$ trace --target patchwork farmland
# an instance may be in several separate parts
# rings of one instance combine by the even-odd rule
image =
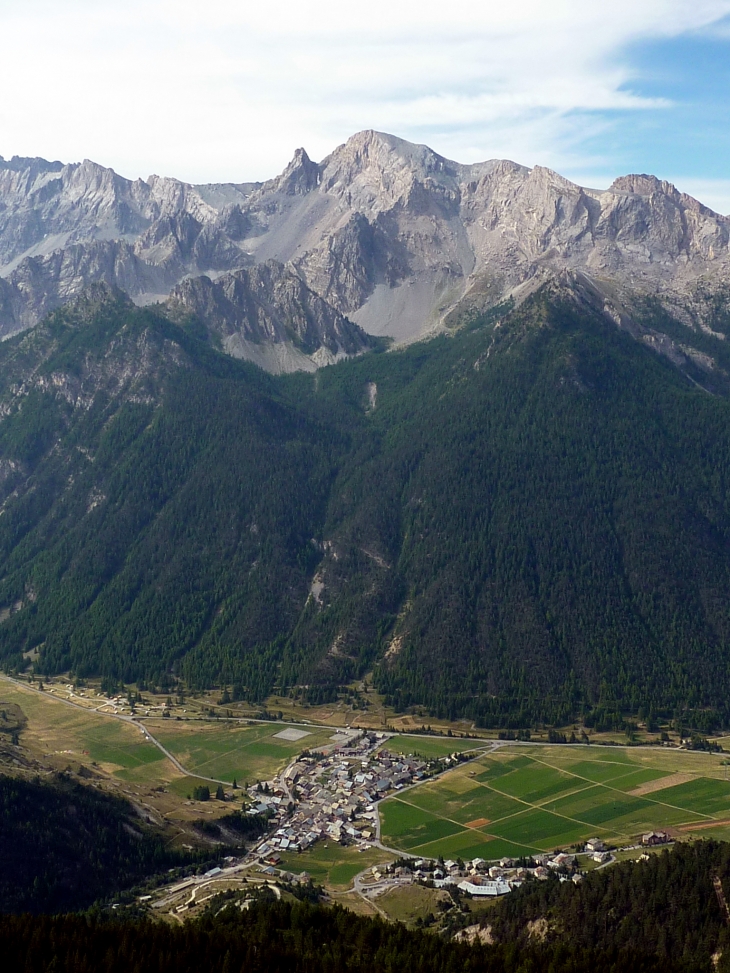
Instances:
[[[269,779],[284,768],[289,760],[306,748],[326,745],[333,738],[333,730],[315,727],[297,728],[268,723],[244,724],[218,722],[206,724],[149,720],[146,725],[156,738],[193,774],[231,782],[236,779],[239,784]]]
[[[645,831],[661,829],[679,836],[700,835],[730,837],[730,782],[723,755],[625,748],[508,746],[459,767],[445,775],[385,801],[381,806],[382,839],[387,845],[424,857],[479,858],[513,857],[573,845],[595,835],[615,844],[626,844]]]

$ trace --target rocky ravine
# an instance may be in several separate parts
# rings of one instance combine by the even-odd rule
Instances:
[[[730,221],[651,175],[622,176],[606,191],[581,188],[544,167],[527,168],[504,160],[464,166],[394,137],[370,131],[357,134],[318,164],[300,149],[284,172],[270,182],[196,186],[154,176],[133,182],[89,161],[74,166],[22,158],[0,163],[0,336],[24,330],[94,280],[120,287],[139,304],[172,296],[170,306],[196,314],[218,334],[227,350],[276,371],[312,367],[368,348],[368,340],[351,322],[373,335],[388,335],[400,342],[413,340],[512,294],[518,298],[551,275],[566,270],[582,272],[625,314],[634,294],[654,294],[673,307],[679,302],[695,308],[694,326],[703,326],[701,304],[692,297],[700,284],[706,294],[730,281]]]

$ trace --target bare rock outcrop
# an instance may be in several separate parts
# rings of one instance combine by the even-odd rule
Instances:
[[[321,365],[364,352],[373,346],[373,339],[307,286],[297,274],[276,261],[268,261],[260,265],[220,276],[214,281],[205,276],[185,279],[173,289],[165,307],[167,315],[174,320],[184,321],[189,316],[195,316],[232,356],[267,364],[269,371],[313,370]]]
[[[581,187],[545,167],[528,168],[502,159],[465,166],[390,135],[369,131],[358,133],[317,164],[300,148],[281,175],[264,183],[236,183],[196,186],[157,176],[130,181],[90,161],[72,165],[35,159],[0,160],[0,337],[28,327],[96,279],[121,288],[138,303],[165,299],[183,280],[204,275],[211,279],[199,287],[202,294],[220,275],[274,262],[288,268],[289,289],[274,288],[283,301],[292,300],[295,276],[330,307],[371,333],[410,342],[507,297],[526,293],[547,276],[569,270],[586,274],[598,283],[658,297],[669,305],[692,299],[697,289],[723,288],[730,277],[730,221],[653,175],[624,175],[604,191]],[[239,335],[261,348],[272,339],[257,317],[257,337]],[[322,355],[335,354],[325,339]],[[188,284],[174,298],[194,292]],[[292,304],[276,313],[285,320]],[[229,308],[223,318],[235,320]]]

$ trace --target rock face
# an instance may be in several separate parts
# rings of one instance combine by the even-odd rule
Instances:
[[[0,336],[26,328],[96,279],[121,288],[139,304],[168,297],[204,319],[206,314],[230,351],[258,360],[262,349],[291,342],[298,352],[312,347],[312,292],[329,305],[321,342],[323,360],[352,353],[335,313],[346,315],[369,333],[409,341],[460,320],[462,316],[511,295],[519,298],[547,277],[568,269],[586,274],[603,290],[656,295],[671,302],[691,296],[700,282],[705,290],[724,285],[730,274],[730,221],[651,175],[628,175],[604,191],[582,188],[544,167],[527,168],[505,160],[464,166],[387,134],[360,132],[317,165],[300,148],[281,176],[264,183],[194,186],[155,176],[133,182],[91,162],[68,166],[31,158],[0,162]],[[264,264],[271,268],[254,277],[258,305],[246,296],[254,278],[237,272]],[[291,301],[306,299],[295,325]],[[229,270],[237,273],[214,288],[214,279]],[[287,267],[286,287],[281,271],[268,264],[271,259]],[[179,282],[204,274],[210,278],[195,285]],[[295,275],[307,286],[296,295]],[[280,298],[289,308],[272,310]]]
[[[362,353],[374,345],[374,340],[306,285],[298,275],[278,262],[271,260],[252,268],[223,275],[214,281],[205,276],[186,279],[174,288],[166,305],[166,314],[175,321],[192,315],[218,338],[224,350],[233,356],[251,360],[273,372],[312,370],[341,358]]]
[[[223,271],[246,264],[248,257],[237,241],[245,230],[245,220],[239,206],[253,186],[206,187],[201,191],[180,181],[152,176],[146,181],[130,181],[88,160],[75,166],[17,157],[8,162],[0,161],[0,337],[33,326],[45,313],[81,292],[89,282],[102,281],[122,289],[139,304],[165,297],[182,276],[209,271]]]

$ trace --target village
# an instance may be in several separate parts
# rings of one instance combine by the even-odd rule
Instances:
[[[522,859],[502,858],[498,863],[476,858],[469,861],[413,858],[381,844],[377,803],[395,792],[403,791],[470,758],[459,752],[429,760],[416,756],[391,753],[387,748],[388,734],[362,731],[344,731],[335,735],[329,745],[301,753],[277,778],[248,788],[253,803],[247,813],[270,815],[271,832],[251,849],[243,864],[257,865],[264,876],[302,883],[310,880],[306,872],[296,874],[282,868],[282,858],[312,847],[318,841],[327,840],[364,849],[374,846],[398,856],[390,865],[374,865],[355,878],[355,890],[372,899],[395,885],[422,883],[438,889],[453,886],[471,896],[501,896],[520,886],[527,877],[545,881],[552,873],[564,881],[581,882],[585,867],[604,867],[616,861],[612,850],[599,838],[591,838],[573,853],[538,854]],[[640,846],[647,848],[673,841],[666,832],[652,832],[641,836]],[[295,729],[282,732],[298,733]]]
[[[272,869],[280,862],[282,853],[302,852],[324,838],[345,844],[379,845],[380,833],[377,802],[392,793],[417,784],[467,758],[457,753],[432,760],[393,754],[383,747],[388,734],[348,730],[335,734],[329,745],[310,751],[305,751],[274,780],[256,784],[248,790],[253,802],[249,814],[268,814],[272,821],[272,833],[249,853]],[[292,729],[282,732],[292,734],[300,732]]]

